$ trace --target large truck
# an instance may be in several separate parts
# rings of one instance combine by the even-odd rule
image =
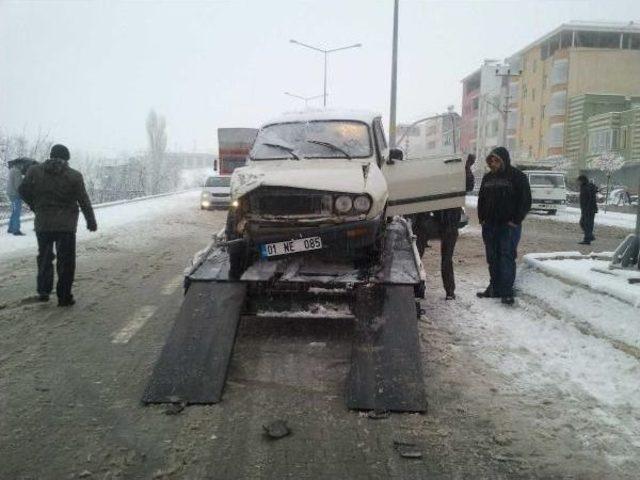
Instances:
[[[219,158],[215,169],[217,170],[219,175],[231,175],[235,168],[245,165],[247,157],[257,134],[258,130],[254,128],[220,128],[217,130],[219,151]]]

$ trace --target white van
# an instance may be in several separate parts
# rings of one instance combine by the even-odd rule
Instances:
[[[222,207],[227,208],[230,203],[230,176],[211,176],[207,178],[202,191],[200,201],[200,209],[210,209],[218,207]]]
[[[528,177],[531,189],[532,199],[531,210],[541,210],[546,212],[551,215],[555,215],[557,210],[566,208],[566,197],[567,195],[565,183],[565,175],[559,172],[545,171],[532,171],[525,171]]]

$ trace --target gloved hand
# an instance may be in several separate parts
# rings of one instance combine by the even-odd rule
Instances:
[[[98,231],[97,230],[97,223],[94,221],[90,221],[92,222],[87,222],[87,229],[92,232]]]

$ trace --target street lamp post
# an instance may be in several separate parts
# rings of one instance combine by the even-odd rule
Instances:
[[[323,53],[324,57],[324,72],[323,79],[324,77],[323,86],[323,98],[324,96],[323,104],[326,108],[327,86],[327,58],[328,54],[339,51],[354,48],[358,48],[363,45],[359,43],[342,47],[330,49],[325,49],[309,45],[298,41],[294,39],[291,39],[290,42],[291,43],[305,47],[319,52]]]
[[[285,95],[302,100],[305,102],[305,109],[308,105],[308,101],[311,100],[324,97],[324,96],[328,96],[328,94],[317,95],[308,97],[306,97],[298,95],[288,92],[283,92]]]
[[[394,0],[393,34],[392,41],[391,89],[390,102],[389,140],[389,148],[396,148],[396,109],[397,87],[397,60],[398,38],[398,18],[399,0]]]

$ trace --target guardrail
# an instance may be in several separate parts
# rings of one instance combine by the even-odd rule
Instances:
[[[197,190],[197,188],[189,189],[166,193],[159,194],[114,201],[101,203],[93,205],[93,209],[95,210],[107,207],[143,201],[158,198],[185,193],[193,190]],[[20,217],[21,222],[30,220],[34,219],[34,214],[28,214]],[[10,218],[0,219],[0,226],[8,225]]]

